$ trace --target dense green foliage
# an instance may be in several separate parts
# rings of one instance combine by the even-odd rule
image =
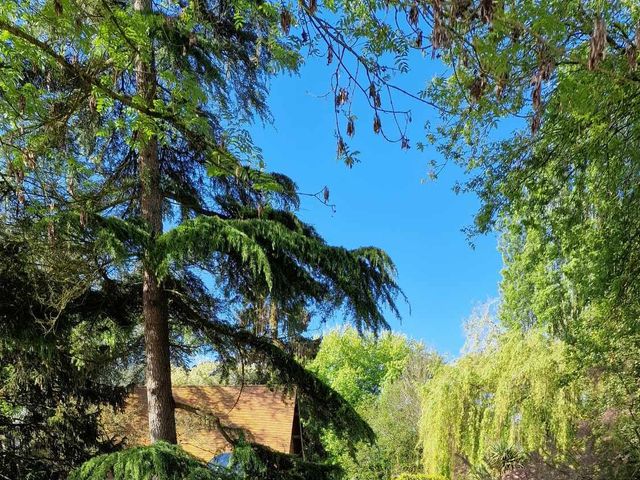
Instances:
[[[470,233],[500,232],[505,264],[501,286],[500,324],[507,332],[486,363],[497,366],[502,355],[512,349],[514,337],[528,343],[538,336],[550,344],[529,360],[532,368],[555,359],[568,378],[545,377],[552,384],[578,387],[580,396],[568,406],[582,411],[584,399],[589,398],[586,416],[594,449],[605,458],[578,457],[565,463],[585,467],[590,478],[635,478],[640,454],[637,392],[640,386],[640,344],[637,261],[639,252],[638,155],[638,55],[640,51],[639,10],[637,1],[534,1],[432,2],[438,22],[433,21],[432,39],[449,71],[433,80],[426,92],[446,115],[427,140],[438,144],[445,157],[464,166],[471,178],[457,188],[477,193],[483,203]],[[484,368],[479,371],[470,355],[442,374],[451,376],[449,385],[465,399],[474,398],[470,386],[487,388]],[[497,410],[477,429],[475,422],[453,436],[464,443],[457,446],[473,457],[487,445],[464,445],[465,439],[492,438]],[[549,425],[554,448],[580,448],[580,438],[564,437],[562,422]],[[492,406],[510,404],[494,387],[488,387]],[[431,470],[440,468],[452,458],[438,457],[434,443]],[[522,365],[518,362],[502,373],[507,378]],[[554,416],[547,415],[535,421],[539,429]],[[517,415],[511,419],[518,428],[529,429]],[[441,445],[439,451],[455,454],[456,447]],[[609,463],[614,469],[592,467],[597,462]],[[557,345],[565,352],[557,357],[550,345]],[[527,399],[517,399],[519,408],[526,408]],[[538,452],[549,448],[538,444]],[[610,439],[616,446],[604,446]],[[525,442],[526,438],[505,439]]]
[[[575,434],[580,417],[581,391],[570,380],[564,346],[559,341],[550,339],[537,328],[524,335],[516,331],[503,334],[496,345],[484,351],[467,355],[453,364],[443,367],[425,389],[421,429],[424,465],[432,474],[441,474],[449,479],[461,457],[471,465],[478,465],[496,445],[504,444],[521,446],[526,452],[543,452],[561,455],[574,446]]]
[[[96,457],[86,463],[71,474],[68,480],[104,480],[108,478],[115,480],[235,480],[234,475],[211,470],[190,456],[177,446],[161,442],[156,442],[151,446],[130,448],[123,451]]]
[[[290,35],[279,4],[205,1],[179,3],[102,1],[6,1],[0,8],[0,59],[3,73],[0,85],[0,216],[9,236],[39,245],[28,267],[37,272],[44,261],[60,277],[61,288],[53,288],[53,280],[39,278],[55,305],[83,304],[86,295],[104,288],[138,294],[126,299],[111,297],[130,313],[128,330],[110,332],[108,304],[97,304],[90,318],[79,311],[76,325],[63,327],[57,323],[66,316],[37,312],[2,341],[8,345],[3,361],[38,347],[40,333],[62,351],[90,353],[93,345],[112,351],[111,364],[98,355],[86,376],[91,399],[76,408],[45,392],[51,404],[72,416],[87,413],[88,435],[51,436],[82,453],[58,459],[65,470],[98,450],[97,409],[89,411],[103,390],[91,381],[115,386],[123,379],[109,376],[114,361],[121,367],[141,358],[143,345],[146,349],[146,373],[155,427],[151,438],[170,438],[172,418],[169,360],[179,361],[199,349],[213,351],[227,371],[247,362],[262,363],[285,383],[294,384],[319,423],[324,420],[343,437],[369,438],[372,432],[347,402],[294,360],[312,311],[322,319],[340,310],[350,316],[359,330],[386,328],[383,306],[396,313],[395,300],[399,292],[393,264],[387,254],[371,246],[351,250],[327,245],[319,234],[296,217],[299,200],[295,183],[282,174],[268,173],[261,155],[245,130],[252,119],[270,120],[265,101],[269,76],[281,71],[295,71],[300,63],[299,40]],[[11,418],[26,414],[18,402],[7,407]],[[67,378],[54,378],[51,391],[65,391]],[[1,451],[11,451],[14,439],[0,436]],[[66,358],[59,372],[69,375],[77,374]],[[81,269],[66,268],[68,258],[82,265]],[[40,351],[33,356],[33,365],[47,357]],[[18,378],[10,367],[2,376]],[[29,292],[20,292],[22,301],[29,303]],[[145,335],[145,344],[140,343],[141,325]],[[81,356],[77,368],[87,368]],[[29,442],[15,440],[26,448]]]
[[[128,305],[135,323],[143,311],[147,356],[147,379],[164,388],[150,389],[149,396],[159,400],[163,391],[163,421],[171,423],[170,382],[166,346],[175,361],[199,348],[213,350],[226,369],[258,360],[279,373],[280,381],[296,384],[320,422],[323,418],[337,431],[358,438],[370,437],[370,430],[347,403],[293,358],[313,310],[322,319],[339,310],[349,314],[359,330],[386,328],[383,305],[397,313],[394,301],[399,292],[393,264],[387,254],[371,246],[351,250],[327,245],[319,234],[296,217],[299,199],[295,184],[287,176],[267,172],[262,157],[246,132],[246,124],[255,117],[269,120],[265,98],[269,76],[281,70],[294,71],[300,62],[299,44],[281,24],[280,8],[276,4],[236,2],[160,2],[145,10],[126,2],[57,0],[53,1],[4,2],[0,8],[0,57],[3,73],[0,83],[0,216],[9,235],[39,246],[40,254],[60,276],[64,288],[52,290],[52,303],[82,302],[86,294],[104,285],[116,291],[132,286],[139,291],[120,306]],[[124,363],[141,354],[140,328],[104,339],[95,325],[108,320],[107,305],[98,305],[88,328],[72,332],[67,348],[74,351],[108,341]],[[32,324],[22,324],[20,334],[36,339],[39,325],[57,342],[65,340],[64,330],[57,328],[56,317],[35,313]],[[140,282],[161,292],[157,301],[139,301],[146,291]],[[67,258],[77,258],[83,269],[65,268]],[[94,372],[97,379],[111,367],[102,362]],[[265,309],[272,311],[276,322],[265,324]],[[148,212],[155,201],[160,211],[153,220]],[[143,158],[158,164],[156,171],[144,165]],[[2,450],[10,449],[1,438]]]
[[[323,430],[322,443],[332,460],[342,467],[347,479],[360,480],[390,479],[401,473],[419,472],[421,455],[418,445],[418,424],[421,409],[420,389],[441,363],[441,359],[435,354],[426,351],[423,345],[398,334],[383,334],[377,338],[372,335],[360,336],[354,329],[333,330],[324,336],[318,354],[308,366],[346,398],[367,421],[375,434],[375,442],[359,442],[353,450],[347,441],[336,436],[335,431]],[[312,423],[306,427],[313,429]]]
[[[99,430],[100,408],[119,406],[123,399],[124,389],[117,386],[122,376],[115,366],[124,368],[123,353],[137,338],[132,334],[136,311],[130,299],[136,295],[137,283],[119,286],[99,283],[62,303],[57,291],[66,290],[59,273],[46,267],[47,260],[40,257],[37,247],[0,234],[0,373],[0,477],[32,479],[64,478],[69,469],[97,453],[114,448]],[[79,257],[66,257],[69,270]],[[85,336],[91,330],[92,336]]]
[[[636,478],[640,464],[640,324],[638,164],[639,5],[627,0],[343,1],[284,3],[232,1],[158,2],[145,14],[120,1],[5,1],[0,7],[0,216],[3,221],[2,255],[0,453],[7,476],[57,477],[103,447],[95,419],[101,404],[117,404],[121,379],[113,368],[141,359],[139,316],[142,271],[158,276],[166,301],[174,361],[205,347],[216,351],[223,378],[246,363],[262,363],[283,382],[296,385],[326,451],[350,478],[419,478],[422,470],[443,477],[500,478],[508,471],[544,464],[549,477]],[[313,311],[322,319],[344,310],[360,331],[387,327],[381,306],[394,307],[398,290],[392,261],[377,248],[344,249],[328,246],[317,232],[296,217],[299,200],[295,184],[284,175],[267,172],[260,153],[244,129],[254,117],[268,120],[268,78],[280,71],[296,71],[305,53],[324,56],[334,67],[337,155],[351,166],[357,157],[344,140],[355,132],[353,101],[359,94],[371,106],[373,130],[407,148],[410,113],[394,106],[393,74],[408,71],[411,50],[428,50],[448,67],[418,97],[440,109],[444,120],[426,139],[469,172],[470,180],[457,188],[477,192],[482,202],[472,233],[499,231],[505,260],[498,328],[479,349],[476,345],[446,367],[419,346],[393,335],[359,337],[354,330],[329,334],[308,373],[294,357]],[[149,455],[162,476],[170,465],[210,475],[176,449],[162,445],[95,459],[86,469],[139,467]],[[154,231],[142,220],[140,194],[153,182],[161,199],[166,233]],[[160,168],[156,179],[143,175],[139,152],[156,141]],[[135,64],[155,66],[150,98],[137,90]],[[390,135],[384,115],[391,116],[399,135]],[[500,128],[520,117],[511,133]],[[262,462],[263,475],[278,470]]]
[[[451,124],[441,130],[442,151],[475,174],[465,187],[478,193],[484,204],[476,219],[476,230],[483,233],[494,227],[501,231],[506,266],[502,287],[504,299],[501,317],[509,327],[526,329],[534,325],[546,326],[557,337],[567,341],[584,369],[604,369],[608,378],[630,392],[637,391],[640,376],[635,359],[640,349],[638,324],[637,233],[639,227],[637,135],[638,126],[635,102],[639,86],[637,74],[639,38],[637,27],[640,12],[636,2],[617,1],[521,2],[495,2],[490,23],[468,16],[467,21],[450,24],[457,34],[450,37],[443,59],[456,67],[454,76],[434,80],[431,93],[451,114]],[[516,115],[526,117],[528,124],[505,136],[495,127]],[[618,408],[634,409],[638,406],[628,395]],[[629,438],[637,446],[640,438]]]
[[[337,478],[338,471],[334,466],[309,463],[294,456],[280,453],[259,446],[244,443],[237,446],[234,452],[233,458],[228,468],[219,466],[210,467],[193,458],[178,446],[162,442],[157,442],[150,446],[137,447],[95,457],[71,473],[69,480],[188,480],[305,480],[329,480]]]

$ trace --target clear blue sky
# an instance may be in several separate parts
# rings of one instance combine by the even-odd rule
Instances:
[[[269,170],[281,171],[293,178],[302,192],[315,193],[327,185],[337,209],[335,213],[315,199],[303,198],[301,217],[315,226],[329,243],[349,247],[372,245],[383,248],[391,255],[399,271],[399,282],[409,299],[411,310],[402,305],[403,322],[390,319],[393,328],[419,340],[445,354],[456,356],[463,342],[462,323],[475,304],[497,296],[500,271],[502,264],[494,236],[476,238],[473,250],[461,229],[470,224],[479,202],[470,194],[456,195],[452,190],[453,183],[464,178],[458,166],[448,165],[436,182],[421,182],[427,175],[427,162],[439,158],[435,150],[420,152],[415,148],[405,151],[373,134],[371,127],[371,113],[364,108],[357,111],[363,120],[357,122],[353,146],[360,151],[360,162],[350,169],[336,159],[336,141],[334,135],[333,95],[323,97],[329,90],[331,71],[320,61],[312,61],[302,69],[301,76],[277,78],[272,85],[270,104],[275,121],[273,126],[256,126],[252,131],[256,144],[262,147]],[[424,120],[438,121],[436,115],[429,107],[412,102],[414,120],[411,132],[413,146],[423,133]],[[404,86],[416,93],[431,74],[429,60],[422,60],[415,72],[404,81]]]

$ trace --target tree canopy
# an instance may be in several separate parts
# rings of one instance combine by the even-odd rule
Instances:
[[[399,474],[420,472],[420,450],[418,446],[418,423],[421,413],[420,391],[442,364],[440,356],[427,350],[422,344],[397,333],[384,333],[378,337],[371,335],[360,336],[353,328],[330,331],[324,336],[317,355],[309,364],[309,368],[326,381],[349,401],[371,426],[375,435],[375,442],[357,442],[354,452],[350,452],[349,442],[336,435],[334,431],[325,428],[321,433],[322,443],[332,460],[342,467],[346,478],[356,480],[371,480],[383,478],[394,478]],[[313,421],[307,428],[314,428]]]
[[[398,291],[393,263],[385,253],[371,246],[351,250],[327,245],[314,229],[294,216],[299,203],[295,183],[284,175],[267,172],[259,151],[244,130],[252,117],[269,118],[265,100],[268,76],[283,69],[294,71],[301,59],[295,41],[279,23],[280,9],[270,4],[194,2],[184,4],[98,1],[80,4],[59,0],[48,2],[10,2],[2,6],[0,55],[5,73],[1,84],[3,217],[13,234],[39,240],[54,255],[81,248],[92,280],[121,283],[129,275],[141,276],[142,309],[151,438],[175,441],[170,385],[170,334],[185,331],[221,349],[225,335],[238,347],[243,341],[253,344],[232,350],[235,355],[262,343],[235,335],[236,326],[258,322],[260,315],[250,314],[270,305],[280,322],[270,326],[274,338],[288,331],[288,339],[305,330],[309,311],[325,316],[343,307],[361,330],[387,327],[380,307],[387,305],[394,313]],[[202,272],[210,277],[214,286],[204,287]],[[228,313],[223,315],[219,305],[225,304]]]
[[[450,478],[462,472],[480,478],[497,477],[531,459],[587,465],[578,473],[632,479],[640,466],[638,276],[639,239],[637,102],[640,6],[629,0],[426,0],[259,2],[231,1],[9,0],[0,5],[0,252],[2,256],[0,448],[2,475],[62,476],[89,456],[114,446],[99,438],[98,410],[121,403],[128,367],[146,361],[151,440],[175,441],[170,368],[204,346],[211,350],[224,371],[260,362],[284,384],[293,384],[318,421],[328,453],[354,478],[405,472],[416,451],[407,447],[419,434],[409,423],[421,396],[420,446],[424,471]],[[349,249],[327,245],[320,233],[297,217],[301,194],[291,178],[271,170],[247,131],[252,121],[270,121],[267,94],[274,74],[297,72],[306,56],[323,57],[332,68],[337,156],[351,167],[358,159],[354,135],[364,103],[373,132],[408,149],[411,112],[398,97],[437,109],[442,118],[416,146],[436,145],[446,162],[458,162],[469,176],[455,188],[476,193],[482,201],[470,235],[498,231],[505,262],[497,327],[486,344],[472,347],[448,366],[402,337],[375,334],[388,327],[384,309],[396,314],[399,291],[394,264],[385,252],[373,247]],[[344,312],[357,329],[328,335],[308,371],[295,357],[311,319],[322,320]],[[446,68],[417,93],[407,92],[393,82],[413,65],[414,53],[428,53]],[[163,458],[202,472],[175,448],[163,443],[127,454]],[[126,453],[95,459],[88,467],[118,472]],[[386,414],[392,407],[407,427],[398,432]],[[377,444],[358,443],[379,433]],[[318,200],[328,203],[326,187]],[[433,163],[433,176],[444,166]]]

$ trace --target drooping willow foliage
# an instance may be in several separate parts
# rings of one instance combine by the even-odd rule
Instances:
[[[580,413],[581,391],[576,382],[571,381],[571,371],[565,355],[565,347],[561,342],[551,339],[541,329],[533,329],[527,333],[509,332],[502,335],[497,345],[484,351],[468,355],[454,363],[443,367],[425,387],[420,431],[424,466],[429,473],[440,474],[450,478],[459,464],[478,465],[496,444],[516,445],[528,452],[539,452],[550,455],[562,455],[573,443]]]

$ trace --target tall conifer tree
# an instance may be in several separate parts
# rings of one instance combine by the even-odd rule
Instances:
[[[344,421],[330,409],[340,407],[340,400],[291,360],[291,352],[276,338],[260,338],[233,321],[233,316],[219,317],[216,300],[222,298],[234,308],[269,304],[281,317],[271,328],[297,333],[306,327],[306,312],[315,310],[324,315],[345,307],[360,328],[377,329],[386,325],[381,308],[385,304],[397,313],[394,301],[398,291],[393,264],[383,251],[370,247],[350,250],[328,246],[313,229],[294,216],[299,201],[294,182],[282,175],[267,173],[260,155],[243,127],[256,115],[267,118],[266,81],[273,71],[296,69],[300,60],[296,40],[280,32],[288,29],[285,12],[270,3],[213,1],[171,2],[92,0],[5,1],[0,10],[0,61],[4,72],[0,81],[0,164],[5,228],[26,238],[46,240],[52,261],[64,251],[81,251],[92,273],[84,278],[85,291],[100,282],[117,282],[125,276],[140,275],[146,358],[146,375],[151,440],[176,441],[170,378],[170,330],[185,329],[205,340],[225,359],[247,350],[258,351],[284,372],[283,379],[300,384],[300,393],[324,392],[326,398],[318,408],[335,424]],[[197,271],[210,275],[215,286],[206,288]],[[362,424],[358,431],[366,435],[370,431]]]

